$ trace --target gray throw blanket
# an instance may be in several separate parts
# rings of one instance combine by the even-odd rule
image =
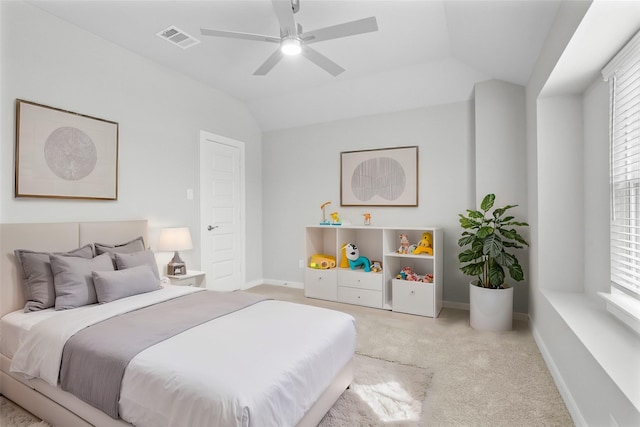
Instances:
[[[242,309],[269,298],[242,292],[227,292],[201,291],[117,316],[81,330],[68,340],[63,350],[60,374],[60,382],[62,388],[114,418],[119,418],[118,405],[122,380],[125,369],[133,357],[143,350],[184,331],[213,319]]]

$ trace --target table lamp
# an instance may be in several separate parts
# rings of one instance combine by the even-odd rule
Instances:
[[[174,256],[168,264],[167,267],[167,275],[183,275],[187,273],[186,265],[180,257],[179,252],[181,250],[189,250],[193,248],[189,228],[185,227],[181,227],[177,228],[165,228],[161,230],[158,245],[158,251],[174,251]]]

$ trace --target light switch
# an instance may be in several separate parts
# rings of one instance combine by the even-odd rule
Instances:
[[[193,200],[194,196],[193,189],[187,189],[187,200]]]

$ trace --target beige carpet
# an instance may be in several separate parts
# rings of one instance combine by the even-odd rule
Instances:
[[[420,426],[449,426],[453,427],[474,426],[508,427],[569,426],[574,425],[525,321],[514,321],[514,330],[502,333],[482,332],[469,328],[467,310],[444,309],[436,319],[319,300],[304,298],[303,290],[263,285],[249,290],[279,299],[310,304],[343,311],[352,314],[356,319],[358,338],[357,353],[399,363],[423,368],[433,373],[423,408],[423,420],[413,425]],[[380,422],[381,426],[394,425]]]
[[[535,343],[526,322],[514,320],[514,331],[502,333],[480,332],[468,327],[468,311],[444,309],[437,319],[305,298],[302,290],[264,285],[249,290],[278,299],[309,304],[343,311],[352,314],[356,319],[358,337],[355,380],[353,386],[347,390],[321,423],[322,427],[389,426],[476,426],[507,427],[570,426],[574,425]],[[30,424],[6,424],[2,422],[1,427],[22,427]]]
[[[424,415],[423,406],[432,374],[425,369],[413,366],[400,364],[370,357],[365,355],[356,354],[355,359],[354,380],[351,385],[325,416],[319,426],[326,427],[379,426],[409,426],[422,425],[424,421]]]

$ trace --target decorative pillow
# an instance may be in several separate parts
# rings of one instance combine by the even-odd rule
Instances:
[[[98,302],[92,276],[92,271],[113,271],[113,264],[109,254],[103,254],[91,259],[64,256],[52,255],[50,257],[56,296],[55,305],[55,310],[62,310],[74,308]]]
[[[160,281],[152,270],[147,264],[121,270],[111,271],[93,271],[92,275],[99,304],[106,303],[123,298],[135,295],[149,292],[161,289]]]
[[[143,265],[148,265],[158,280],[160,280],[159,272],[154,254],[151,250],[146,250],[144,251],[129,253],[115,253],[116,266],[117,270],[122,270]]]
[[[27,301],[24,308],[25,312],[37,311],[46,309],[54,306],[55,302],[55,295],[53,275],[51,270],[50,255],[53,253],[45,252],[40,252],[20,249],[13,251],[22,270],[24,295]],[[93,250],[90,244],[66,253],[56,253],[57,255],[79,257],[89,259],[93,257]]]
[[[96,255],[100,255],[105,253],[109,253],[113,261],[115,268],[115,253],[129,253],[143,251],[146,249],[144,243],[143,237],[141,236],[128,242],[116,245],[110,245],[98,243],[93,243],[96,251]]]

